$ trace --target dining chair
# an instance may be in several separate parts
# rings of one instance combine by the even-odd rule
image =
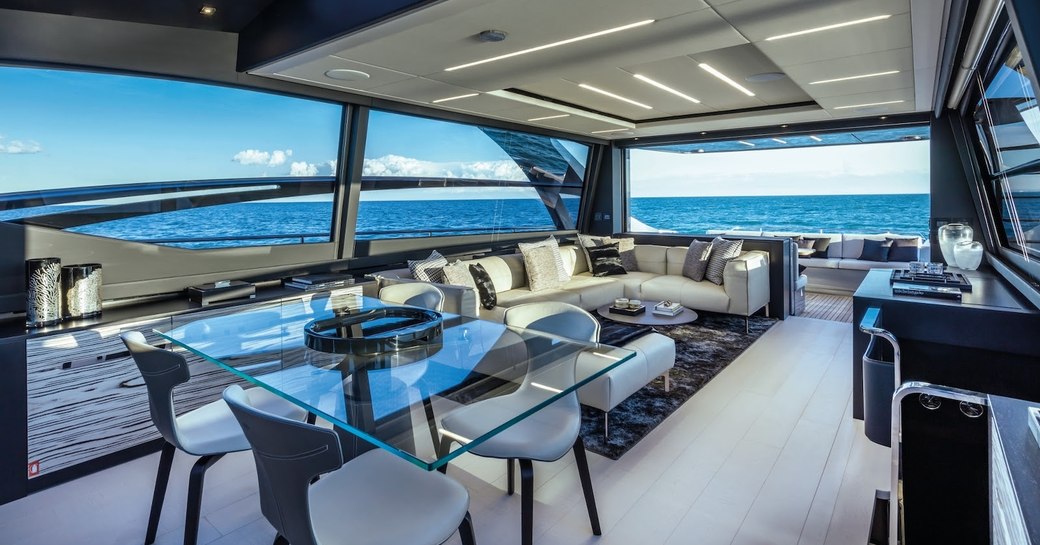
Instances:
[[[377,545],[388,544],[437,545],[451,538],[457,530],[464,545],[475,545],[467,489],[440,473],[421,470],[381,448],[370,450],[344,464],[339,436],[334,431],[269,413],[258,407],[241,387],[232,384],[224,392],[223,397],[251,444],[260,485],[261,512],[279,534],[274,544],[311,545]]]
[[[533,461],[553,462],[573,450],[593,533],[601,536],[601,532],[584,444],[580,435],[581,413],[576,393],[571,393],[473,447],[470,452],[478,456],[506,459],[508,471],[507,482],[508,494],[514,494],[514,460],[519,460],[521,481],[521,544],[531,545],[533,538],[534,478]],[[525,380],[515,392],[477,402],[454,410],[443,418],[441,425],[446,432],[440,451],[446,451],[452,437],[477,437],[501,424],[502,415],[514,414],[534,405],[551,394],[544,386]],[[539,302],[518,305],[507,309],[504,315],[504,323],[509,326],[535,330],[555,336],[582,341],[598,341],[600,324],[592,315],[576,306],[560,302]],[[572,365],[563,381],[574,383],[574,369]]]
[[[439,288],[430,284],[421,282],[407,282],[385,286],[378,291],[378,298],[387,302],[415,306],[425,308],[439,312],[443,311],[445,295]]]
[[[190,370],[187,362],[181,354],[149,345],[142,333],[133,330],[120,334],[139,369],[146,387],[152,421],[164,439],[155,484],[144,545],[151,545],[155,540],[174,455],[177,450],[199,457],[190,472],[184,535],[184,545],[195,545],[197,539],[205,471],[227,453],[248,450],[249,444],[226,403],[220,399],[178,416],[174,410],[173,389],[190,380]],[[286,418],[301,420],[307,415],[306,411],[262,388],[253,388],[245,392],[254,405]]]

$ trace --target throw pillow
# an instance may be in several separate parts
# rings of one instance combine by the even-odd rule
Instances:
[[[539,246],[532,248],[528,248],[523,252],[524,262],[530,292],[535,292],[557,288],[564,284],[560,279],[552,248],[548,246]]]
[[[864,239],[862,252],[859,257],[860,260],[880,262],[885,262],[889,260],[889,255],[893,240],[878,240]]]
[[[811,257],[818,258],[827,258],[828,248],[831,242],[831,238],[827,237],[816,239],[812,247],[816,250]]]
[[[628,272],[638,271],[639,269],[635,254],[635,242],[634,238],[616,238],[609,241],[610,242],[617,242],[622,265],[626,270]]]
[[[801,237],[797,237],[795,240],[797,247],[801,249],[807,249],[814,248],[814,245],[817,239],[813,238]]]
[[[682,275],[696,281],[701,281],[704,279],[712,250],[712,242],[693,240],[689,246],[684,263],[682,271]]]
[[[603,245],[612,242],[610,237],[595,236],[579,234],[577,236],[578,240],[586,259],[590,272],[592,269],[592,261],[587,248]]]
[[[473,277],[469,270],[468,264],[464,263],[457,259],[455,262],[448,265],[443,268],[443,272],[445,277],[445,283],[452,285],[468,287],[476,289],[476,286]]]
[[[886,240],[892,241],[888,256],[888,261],[899,262],[910,262],[919,260],[919,239],[898,239],[886,238]]]
[[[485,309],[490,310],[494,308],[497,304],[497,294],[494,285],[490,276],[484,267],[480,263],[475,263],[468,266],[477,289],[481,304]]]
[[[740,255],[743,240],[727,240],[717,236],[712,242],[712,248],[709,260],[705,274],[705,278],[717,285],[722,285],[724,281],[724,272],[727,263]]]
[[[547,239],[533,243],[519,243],[518,248],[523,255],[526,263],[527,257],[527,252],[532,249],[544,247],[551,249],[554,268],[561,284],[570,281],[570,275],[565,266],[563,260],[558,243],[554,236],[551,236]]]
[[[421,281],[435,283],[443,283],[444,279],[443,269],[448,263],[446,259],[435,250],[425,260],[408,260],[408,266],[414,279]]]
[[[600,277],[604,276],[626,274],[626,270],[622,265],[617,243],[612,243],[599,246],[590,247],[586,249],[590,257],[591,263],[591,271],[593,276]]]

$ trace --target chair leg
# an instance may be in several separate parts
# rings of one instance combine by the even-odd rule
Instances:
[[[437,454],[438,458],[439,458],[447,454],[450,450],[450,445],[452,441],[448,436],[443,436],[437,445],[438,445],[437,450],[438,448]],[[447,468],[447,463],[438,468],[437,467],[437,471],[441,472],[442,474],[446,474]]]
[[[604,411],[604,440],[609,442],[609,411]]]
[[[533,462],[529,459],[519,459],[521,482],[521,545],[532,545],[533,541],[533,523],[534,493]]]
[[[202,456],[193,466],[190,473],[184,536],[184,545],[196,545],[200,520],[201,504],[205,472],[215,463],[223,457],[224,453]]]
[[[665,372],[663,375],[664,385],[664,390],[666,393],[670,392],[671,386],[670,374],[670,370]]]
[[[438,431],[431,400],[429,398],[427,393],[423,387],[420,391],[423,398],[423,403],[425,415],[428,425],[428,427],[432,442],[435,448],[440,444],[440,435]]]
[[[468,510],[458,529],[462,545],[476,545],[475,536],[471,517]]]
[[[573,449],[586,504],[592,529],[594,535],[601,535],[601,531],[591,478],[589,470],[588,463],[583,441],[580,434],[575,442]]]
[[[147,528],[145,540],[145,545],[151,545],[155,541],[160,518],[168,483],[173,460],[176,448],[173,444],[164,441],[162,449],[154,487],[150,513]]]
[[[746,316],[745,319],[745,324],[746,334],[749,334],[750,332],[749,321],[749,316]]]
[[[515,459],[509,458],[507,461],[507,495],[513,495],[515,490]]]

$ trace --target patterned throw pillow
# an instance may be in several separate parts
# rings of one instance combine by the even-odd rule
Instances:
[[[712,248],[709,260],[705,274],[705,278],[718,285],[722,285],[724,280],[723,274],[727,263],[740,255],[743,240],[727,240],[717,236],[712,242]]]
[[[690,245],[687,252],[682,271],[682,275],[698,282],[703,280],[705,276],[713,246],[712,242],[693,240]]]
[[[468,287],[473,289],[477,288],[472,275],[467,264],[457,259],[455,262],[448,265],[443,268],[444,275],[446,284]]]
[[[529,290],[535,292],[557,288],[564,284],[560,279],[553,252],[551,246],[540,246],[526,249],[523,253]],[[557,250],[556,255],[559,255]]]
[[[476,285],[481,304],[485,309],[490,310],[494,308],[497,304],[497,294],[494,285],[490,276],[482,265],[478,263],[469,265],[470,272]]]
[[[526,263],[527,257],[527,253],[530,249],[545,247],[550,249],[558,278],[561,284],[570,281],[570,275],[565,266],[558,243],[554,236],[550,236],[545,240],[533,243],[519,243],[518,247],[524,257]]]
[[[592,274],[597,277],[626,274],[627,270],[622,266],[617,242],[612,244],[590,247],[586,249],[590,257]]]
[[[592,261],[589,255],[588,248],[611,243],[612,241],[609,237],[595,236],[579,234],[577,236],[578,240],[586,259],[588,265],[587,269],[592,270]]]
[[[435,250],[425,260],[408,260],[408,266],[414,279],[434,283],[443,283],[444,279],[443,268],[448,265],[447,260]]]
[[[626,270],[628,272],[638,271],[639,269],[635,254],[635,242],[634,238],[613,238],[608,242],[617,242],[622,265]]]

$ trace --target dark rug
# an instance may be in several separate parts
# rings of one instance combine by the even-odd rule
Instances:
[[[604,435],[602,411],[582,406],[582,433],[586,449],[615,460],[619,458],[656,427],[734,360],[775,323],[775,319],[752,315],[750,322],[750,334],[745,333],[744,317],[703,312],[699,312],[698,320],[690,324],[675,326],[654,326],[654,330],[676,340],[676,363],[671,372],[671,390],[664,392],[663,380],[657,379],[622,402],[610,412],[609,441]],[[601,339],[622,338],[641,326],[628,325],[600,318],[602,324]]]

